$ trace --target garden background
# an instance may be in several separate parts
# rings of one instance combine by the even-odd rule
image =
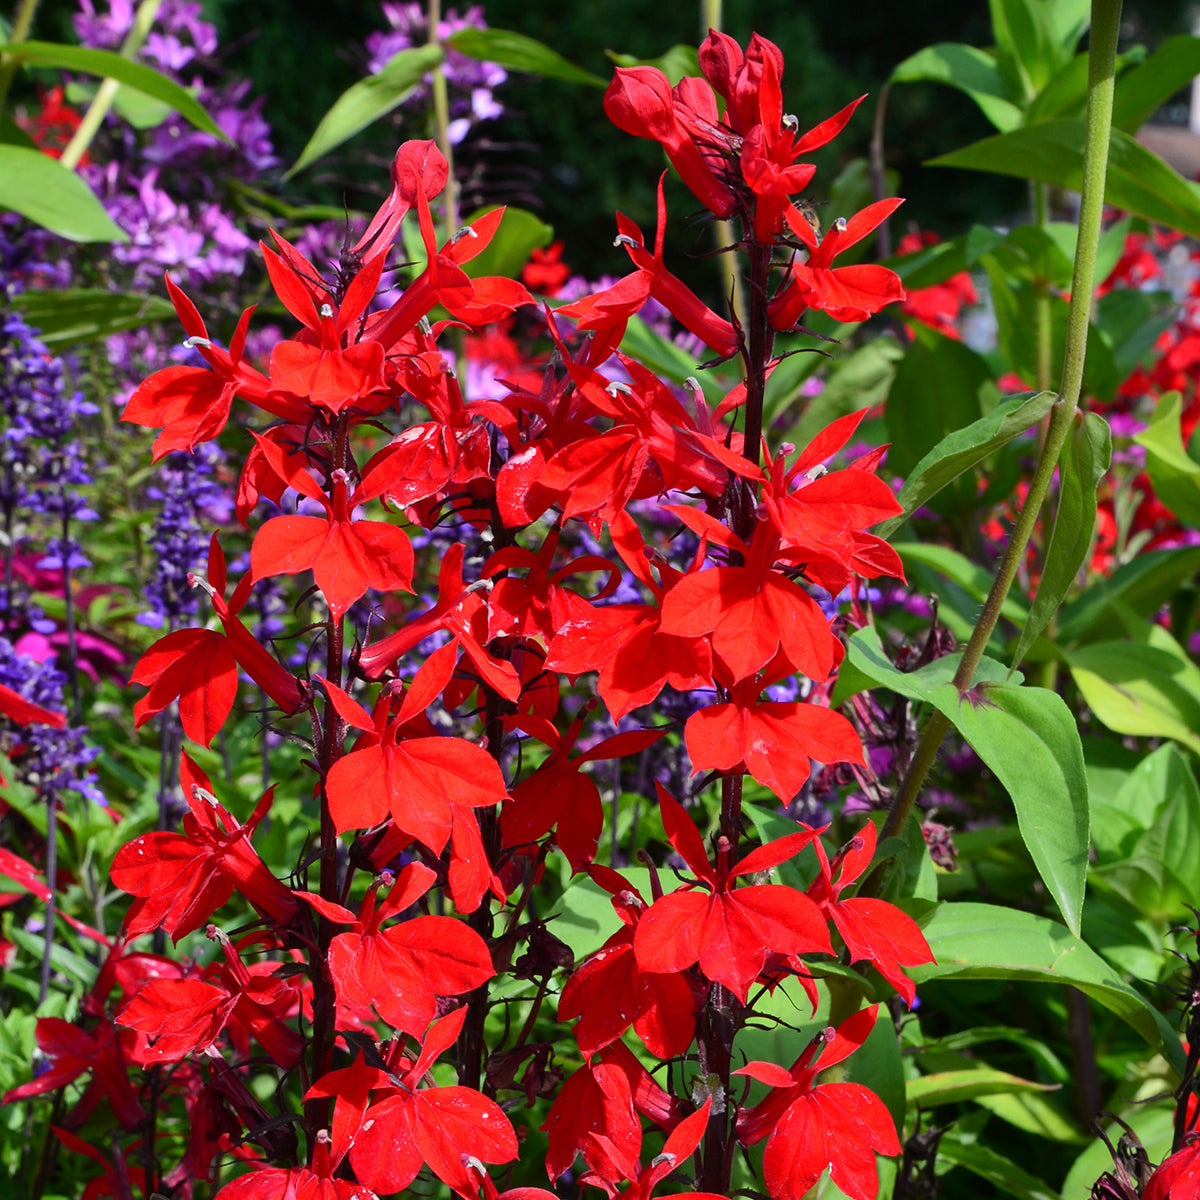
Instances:
[[[18,4],[0,62],[1,748],[0,1185],[17,1197],[484,1195],[699,1195],[1183,1197],[1200,1192],[1196,1102],[1200,824],[1200,455],[1200,191],[1134,140],[1146,121],[1181,123],[1200,60],[1187,5],[1035,0],[844,11],[762,3],[647,14],[641,5],[516,5],[91,3]]]

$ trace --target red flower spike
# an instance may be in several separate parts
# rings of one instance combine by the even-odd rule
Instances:
[[[879,1188],[875,1154],[897,1155],[902,1153],[892,1118],[881,1100],[865,1086],[847,1082],[814,1084],[820,1072],[848,1057],[863,1044],[875,1024],[877,1004],[819,1035],[788,1072],[773,1063],[751,1062],[734,1072],[771,1084],[772,1090],[759,1104],[739,1111],[736,1127],[738,1139],[747,1147],[768,1138],[763,1165],[766,1188],[773,1200],[801,1200],[828,1167],[834,1184],[853,1200],[874,1200]]]
[[[708,979],[726,985],[744,1004],[751,984],[759,976],[770,954],[833,953],[820,912],[809,898],[789,887],[773,884],[733,887],[736,876],[763,871],[792,857],[817,837],[816,831],[807,828],[755,850],[731,866],[727,848],[718,847],[716,869],[709,862],[699,833],[683,807],[657,784],[664,824],[669,840],[697,877],[697,884],[709,890],[707,896],[689,886],[656,900],[639,920],[633,945],[639,970],[662,973],[683,971],[696,962]]]
[[[251,549],[252,576],[256,580],[280,574],[293,574],[311,569],[335,621],[370,588],[383,591],[411,591],[413,557],[412,546],[402,528],[383,522],[353,519],[353,513],[359,493],[368,483],[350,493],[345,472],[333,471],[333,495],[328,497],[310,475],[287,460],[281,448],[262,438],[255,439],[274,470],[302,494],[322,504],[328,517],[280,516],[267,521],[258,531]]]
[[[904,998],[910,1009],[915,998],[915,984],[901,971],[901,966],[914,966],[935,961],[927,942],[914,920],[893,905],[881,900],[862,898],[840,899],[840,893],[866,871],[874,856],[877,833],[874,824],[868,823],[830,863],[819,840],[814,844],[822,871],[806,892],[833,923],[849,950],[852,962],[870,961]]]
[[[401,913],[427,892],[437,878],[430,869],[415,863],[404,868],[384,900],[377,904],[378,879],[367,892],[357,915],[308,892],[296,893],[333,922],[352,925],[351,931],[334,936],[329,951],[329,968],[340,1002],[352,1007],[373,1008],[395,1029],[419,1037],[437,1014],[437,998],[465,994],[495,976],[489,951],[481,936],[463,922],[449,917],[417,916],[382,930],[383,922]]]
[[[212,795],[208,778],[184,752],[180,766],[181,786],[190,809],[183,819],[184,834],[161,832],[145,834],[124,845],[116,854],[110,876],[116,886],[138,898],[126,917],[125,934],[130,938],[162,927],[175,941],[203,925],[236,889],[265,917],[283,926],[290,922],[296,907],[294,896],[272,875],[251,847],[248,839],[269,809],[274,789],[267,790],[246,825],[241,825]]]
[[[823,763],[864,763],[862,743],[853,725],[839,713],[812,703],[763,701],[759,697],[763,684],[753,679],[732,686],[730,702],[702,708],[689,717],[685,727],[685,739],[694,774],[706,769],[729,772],[747,771],[786,804],[794,798],[809,776],[811,758]]]

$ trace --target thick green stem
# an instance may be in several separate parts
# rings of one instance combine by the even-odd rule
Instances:
[[[11,47],[28,39],[39,4],[39,0],[21,0],[14,19],[7,45]],[[2,110],[16,72],[17,64],[12,57],[0,53],[0,110]]]
[[[1086,128],[1079,227],[1061,383],[1035,472],[997,575],[969,641],[953,682],[964,693],[969,687],[1031,538],[1064,444],[1074,422],[1079,403],[1101,225],[1113,100],[1114,66],[1122,0],[1093,0]],[[888,814],[879,840],[901,833],[951,722],[937,712],[926,725],[905,777]],[[878,872],[864,885],[863,892],[879,886]]]
[[[101,83],[88,109],[59,160],[68,170],[74,170],[86,152],[110,109],[120,85],[116,80],[107,77]],[[120,53],[122,57],[132,60],[145,42],[161,4],[161,0],[143,0],[136,13],[134,23],[121,46]]]

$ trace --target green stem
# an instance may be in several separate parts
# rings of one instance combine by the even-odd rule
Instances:
[[[996,578],[953,680],[960,693],[968,690],[1031,537],[1063,447],[1077,415],[1101,226],[1112,111],[1115,58],[1122,0],[1093,0],[1086,128],[1078,240],[1073,275],[1065,351],[1060,388],[1032,480]],[[899,834],[909,818],[927,773],[951,724],[938,712],[928,721],[880,835],[880,840]],[[878,870],[859,892],[877,889],[882,881]]]
[[[1045,279],[1039,278],[1035,281],[1036,301],[1036,371],[1035,386],[1040,391],[1049,390],[1052,380],[1052,316],[1049,284]],[[1031,183],[1035,223],[1038,229],[1044,230],[1047,224],[1047,206],[1046,185],[1035,181]]]
[[[110,109],[120,85],[117,81],[107,77],[101,83],[88,109],[59,160],[68,170],[74,170],[84,156]],[[121,56],[131,61],[145,42],[161,4],[161,0],[143,0],[137,11],[133,24],[120,49]]]
[[[7,44],[10,48],[28,39],[40,0],[21,0],[13,24]],[[0,110],[2,110],[16,72],[17,62],[8,55],[0,53]]]
[[[449,170],[444,202],[445,232],[448,240],[459,229],[459,222],[453,152],[449,136],[449,108],[447,84],[444,72],[439,64],[432,72],[432,95],[434,107],[435,136],[438,147],[446,158]],[[428,42],[432,47],[439,44],[438,31],[441,18],[441,0],[427,0],[427,12],[429,27]]]

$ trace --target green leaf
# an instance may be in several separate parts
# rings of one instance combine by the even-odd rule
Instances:
[[[1033,427],[1050,411],[1055,399],[1052,392],[1022,393],[1005,399],[988,414],[964,428],[950,433],[928,452],[911,470],[898,498],[906,512],[877,525],[872,532],[887,539],[918,508],[953,480],[995,451]]]
[[[79,288],[62,291],[27,291],[13,297],[13,303],[30,325],[38,329],[42,340],[49,345],[65,345],[97,339],[124,330],[141,327],[150,322],[174,319],[176,314],[170,302],[160,297],[116,293],[94,288]]]
[[[1059,465],[1060,476],[1059,501],[1036,595],[1012,658],[1012,666],[1017,667],[1032,644],[1048,625],[1075,581],[1089,551],[1097,512],[1096,490],[1100,480],[1107,471],[1111,457],[1111,434],[1107,422],[1095,413],[1077,413],[1070,436],[1064,445]]]
[[[426,74],[442,62],[444,53],[440,46],[425,45],[400,51],[389,60],[379,72],[353,85],[342,94],[321,120],[296,162],[285,174],[284,178],[290,178],[342,143],[403,103]]]
[[[1075,190],[1081,188],[1084,123],[1082,117],[1043,122],[992,137],[933,160],[927,164],[1000,173]],[[1105,200],[1109,205],[1193,236],[1200,236],[1200,186],[1183,179],[1173,168],[1121,130],[1113,128],[1106,180]]]
[[[821,392],[815,397],[804,397],[801,390],[802,379],[793,374],[781,375],[791,363],[802,369],[806,379],[821,360],[815,355],[796,354],[779,365],[768,382],[764,409],[772,426],[781,421],[794,409],[801,410],[793,425],[788,428],[787,439],[801,446],[806,445],[822,429],[839,417],[883,402],[894,378],[897,364],[904,355],[904,349],[890,338],[872,338],[848,353],[836,358]]]
[[[515,279],[528,261],[533,249],[545,247],[553,239],[553,228],[529,211],[511,206],[506,208],[500,225],[488,246],[476,257],[463,265],[463,270],[472,278],[500,275]],[[469,225],[497,206],[491,206],[473,213],[464,224]]]
[[[938,1143],[938,1159],[955,1166],[960,1166],[989,1183],[999,1191],[1022,1200],[1059,1200],[1058,1194],[1043,1181],[998,1152],[985,1145],[946,1136]]]
[[[910,255],[893,256],[883,264],[898,273],[907,290],[919,290],[943,282],[959,272],[967,270],[1003,241],[1003,235],[985,226],[973,225],[967,233],[955,238],[926,247]]]
[[[890,78],[891,83],[916,82],[938,82],[957,88],[970,96],[997,129],[1005,131],[1019,127],[1023,112],[1010,93],[997,67],[994,55],[984,50],[960,43],[939,43],[927,47],[906,59],[894,69]]]
[[[468,26],[447,39],[447,44],[462,53],[477,60],[494,62],[509,69],[585,85],[607,87],[607,81],[573,64],[542,43],[516,32],[495,28],[481,29]]]
[[[1200,669],[1188,661],[1166,631],[1156,627],[1146,643],[1126,640],[1094,643],[1068,651],[1065,655],[1075,681],[1095,717],[1114,732],[1127,735],[1171,738],[1200,754]],[[1164,638],[1173,648],[1160,644]]]
[[[607,56],[617,65],[625,68],[637,66],[651,66],[661,71],[673,87],[684,77],[695,77],[701,74],[697,49],[694,45],[676,44],[661,55],[654,58],[644,59],[631,55],[618,53],[613,51],[606,51]]]
[[[858,671],[900,695],[931,704],[946,716],[1003,784],[1013,801],[1021,835],[1043,880],[1073,933],[1079,933],[1087,866],[1088,842],[1087,780],[1076,720],[1062,699],[1052,691],[999,681],[1000,664],[985,658],[976,670],[976,682],[964,696],[951,681],[959,656],[946,656],[914,672],[901,672],[885,656],[875,629],[867,626],[850,639],[846,658]]]
[[[1118,78],[1115,87],[1112,118],[1114,127],[1131,134],[1136,132],[1159,108],[1177,92],[1188,86],[1200,71],[1200,38],[1181,34],[1166,39],[1144,62]]]
[[[914,330],[915,340],[897,370],[886,402],[885,419],[892,445],[889,454],[889,470],[906,477],[943,438],[974,423],[995,405],[999,397],[991,369],[982,357],[961,343],[920,326]],[[975,491],[972,481],[964,481],[951,497],[943,498],[952,507],[969,506]]]
[[[1152,1048],[1163,1054],[1178,1072],[1183,1067],[1183,1053],[1177,1032],[1155,1007],[1128,984],[1086,944],[1059,923],[1030,913],[995,905],[959,902],[942,904],[922,929],[937,962],[908,971],[920,986],[934,979],[1003,979],[1074,985],[1136,1030]]]
[[[228,138],[203,107],[189,91],[144,63],[132,61],[112,51],[36,41],[24,41],[5,49],[5,59],[33,67],[55,67],[113,79],[166,105],[198,129],[216,136],[227,142]]]
[[[1055,3],[1047,3],[1042,0],[989,0],[993,31],[997,45],[996,56],[1001,72],[1027,101],[1032,100],[1071,58],[1076,44],[1088,21],[1090,0],[1059,0]]]
[[[1200,527],[1200,465],[1189,456],[1183,445],[1181,427],[1181,395],[1176,391],[1163,395],[1158,402],[1149,425],[1132,440],[1146,448],[1146,468],[1159,499],[1184,523],[1194,527]]]
[[[906,1083],[907,1106],[926,1109],[949,1103],[956,1103],[982,1096],[1027,1091],[1051,1091],[1058,1087],[1054,1084],[1042,1084],[986,1066],[978,1068],[939,1072],[908,1079]]]
[[[38,151],[11,144],[0,144],[0,209],[10,209],[66,239],[78,242],[127,242],[129,237],[113,222],[98,198],[82,179],[48,156]]]
[[[1079,598],[1064,606],[1059,621],[1058,640],[1063,645],[1116,637],[1125,631],[1123,613],[1127,611],[1145,618],[1157,613],[1184,583],[1193,579],[1200,570],[1200,547],[1180,547],[1174,549],[1148,552],[1123,565],[1109,578],[1095,581]]]

